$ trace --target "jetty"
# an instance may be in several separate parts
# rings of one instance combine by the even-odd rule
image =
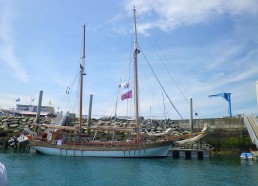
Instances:
[[[180,145],[172,146],[169,151],[168,156],[171,156],[175,158],[179,158],[194,159],[199,158],[197,159],[208,158],[210,157],[211,146],[209,144],[201,142],[195,142],[193,143]]]
[[[244,120],[245,126],[246,126],[250,137],[252,142],[253,142],[254,145],[255,143],[257,150],[258,148],[258,120],[256,116],[252,115],[246,115],[244,116]],[[255,159],[257,159],[258,157],[258,151],[251,151],[252,154]]]

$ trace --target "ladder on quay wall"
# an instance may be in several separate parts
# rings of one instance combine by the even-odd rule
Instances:
[[[55,125],[64,126],[69,116],[69,112],[67,112],[63,117],[63,112],[60,112],[54,120],[52,120],[51,125]],[[47,138],[47,139],[51,139],[52,138],[52,134],[51,131],[55,131],[58,129],[47,128],[45,132],[46,132],[48,137]]]
[[[63,112],[60,112],[54,120],[52,120],[51,125],[57,125],[64,126],[66,121],[69,116],[69,112],[67,112],[63,117]]]
[[[258,147],[258,120],[256,116],[254,115],[252,115],[248,116],[244,115],[244,120],[245,126],[246,126],[250,137],[252,141],[256,146],[257,149]]]

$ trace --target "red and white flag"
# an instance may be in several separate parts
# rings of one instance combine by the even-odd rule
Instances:
[[[132,90],[130,90],[130,91],[125,93],[121,95],[121,99],[124,100],[125,99],[132,98]]]

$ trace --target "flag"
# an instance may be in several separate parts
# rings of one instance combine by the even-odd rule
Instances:
[[[130,82],[126,82],[128,83],[123,83],[119,84],[120,89],[121,88],[125,88],[123,89],[128,88],[129,88]]]
[[[50,99],[49,104],[51,107],[51,101]]]
[[[20,102],[20,98],[19,98],[15,100],[17,101],[15,102]]]
[[[132,90],[130,91],[125,93],[121,95],[121,99],[124,100],[125,99],[132,98]]]
[[[32,103],[34,101],[34,97],[31,101]]]

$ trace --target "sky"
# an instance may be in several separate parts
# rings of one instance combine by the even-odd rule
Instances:
[[[133,29],[133,7],[136,7],[138,42],[141,51],[138,57],[139,92],[140,114],[145,117],[178,119],[182,118],[188,119],[190,114],[189,97],[193,98],[194,113],[199,113],[193,118],[216,118],[228,116],[228,102],[221,97],[207,97],[211,95],[225,92],[231,94],[232,115],[258,113],[256,90],[255,86],[258,79],[258,0],[199,0],[158,0],[95,0],[54,0],[14,0],[10,1],[0,0],[0,94],[0,106],[5,109],[15,108],[17,103],[38,105],[39,90],[43,90],[43,105],[49,105],[54,106],[56,111],[66,111],[78,113],[78,80],[79,66],[82,54],[82,27],[86,23],[86,52],[83,101],[83,114],[88,115],[89,95],[93,93],[93,104],[92,113],[94,117],[114,115],[115,111],[120,115],[133,115],[133,98],[122,101],[120,95],[132,89],[133,84],[131,63],[132,65]],[[119,89],[118,84],[130,81],[129,89]],[[147,64],[149,63],[162,85],[163,90]],[[178,113],[174,110],[171,101],[176,108]],[[15,102],[19,97],[21,102]]]

